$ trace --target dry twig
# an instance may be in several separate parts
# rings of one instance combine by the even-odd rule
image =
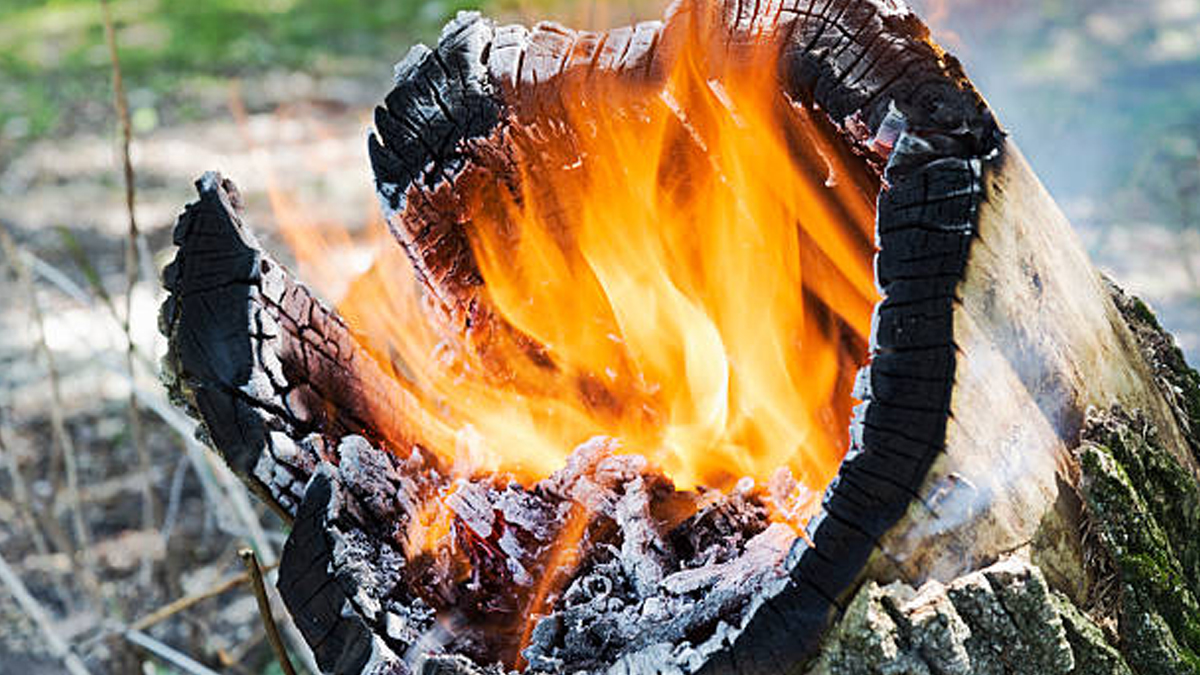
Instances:
[[[138,620],[129,626],[129,630],[142,631],[183,611],[203,601],[223,594],[245,583],[250,580],[250,572],[248,571],[233,576],[205,591],[179,598],[163,606]]]
[[[81,660],[55,631],[48,615],[42,607],[30,593],[20,578],[0,554],[0,579],[12,594],[18,605],[30,618],[44,635],[47,645],[55,656],[61,660],[70,675],[89,675],[89,672]]]
[[[261,619],[269,641],[274,650],[285,675],[296,675],[296,671],[292,665],[272,613],[263,580],[262,570],[259,565],[257,558],[253,550],[249,548],[243,548],[239,554],[247,568],[258,604]]]
[[[133,297],[138,278],[139,250],[138,241],[140,237],[135,215],[135,177],[131,158],[132,128],[125,94],[114,25],[108,0],[101,0],[106,38],[112,68],[114,103],[121,127],[123,168],[125,192],[125,203],[128,216],[128,233],[125,249],[126,301],[123,329],[127,340],[126,361],[130,382],[136,382],[135,353],[136,348],[132,333]],[[143,473],[149,471],[150,462],[136,396],[131,386],[128,402],[130,432]],[[153,483],[146,481],[143,491],[143,528],[148,531],[154,529],[155,517]],[[144,582],[148,582],[152,571],[152,560],[148,554],[143,557],[141,573]]]

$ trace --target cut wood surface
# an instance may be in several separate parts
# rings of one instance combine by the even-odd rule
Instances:
[[[1196,462],[1149,366],[1068,222],[1032,172],[1019,150],[1009,141],[998,156],[980,163],[979,202],[976,231],[964,277],[955,290],[953,321],[957,366],[944,454],[935,463],[905,519],[884,537],[874,566],[876,578],[897,578],[918,584],[930,578],[946,581],[1028,544],[1065,485],[1062,478],[1076,475],[1071,456],[1089,407],[1105,409],[1117,404],[1149,415],[1167,444],[1196,476]]]

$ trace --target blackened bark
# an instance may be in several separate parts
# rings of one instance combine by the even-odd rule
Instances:
[[[175,227],[176,259],[164,270],[164,284],[170,294],[161,309],[160,328],[170,343],[163,370],[173,396],[201,421],[201,431],[237,472],[286,518],[294,515],[311,473],[343,436],[359,433],[403,454],[429,443],[425,438],[439,427],[421,423],[419,408],[393,378],[387,377],[368,353],[356,342],[343,320],[261,249],[241,218],[236,187],[212,172],[197,182],[199,201],[189,205]]]
[[[985,205],[1001,203],[996,175],[1024,171],[956,61],[932,44],[918,18],[884,0],[729,1],[714,11],[699,3],[679,3],[667,19],[595,34],[552,25],[497,26],[475,14],[463,14],[449,25],[435,49],[415,48],[397,69],[397,85],[378,111],[370,155],[390,228],[411,259],[448,337],[503,354],[526,353],[531,368],[556,371],[541,348],[494,318],[461,215],[474,191],[511,184],[514,147],[533,148],[564,132],[553,120],[578,83],[600,77],[630,85],[621,89],[634,101],[662,80],[682,33],[709,30],[733,58],[750,41],[773,40],[783,46],[777,77],[785,96],[803,105],[844,162],[861,170],[850,177],[862,193],[879,192],[876,206],[877,280],[883,294],[871,336],[871,362],[859,379],[850,451],[804,541],[795,543],[783,583],[755,595],[728,626],[705,632],[684,661],[643,650],[618,654],[624,667],[745,675],[789,671],[813,654],[832,617],[842,612],[869,561],[894,555],[879,542],[916,508],[937,516],[929,484],[931,467],[945,459],[955,383],[973,346],[955,342],[964,324],[961,293]],[[289,608],[318,618],[307,636],[329,650],[325,658],[360,658],[362,629],[399,660],[433,624],[401,574],[416,557],[380,528],[398,512],[342,470],[340,451],[349,435],[363,435],[364,452],[396,463],[414,446],[445,447],[440,440],[416,438],[403,413],[393,420],[362,404],[397,395],[366,368],[344,369],[323,354],[365,363],[341,323],[260,252],[245,232],[213,178],[176,233],[182,254],[165,282],[173,293],[164,310],[178,390],[204,420],[214,443],[285,511],[294,511],[309,476],[315,473],[311,514],[300,532],[325,531],[324,549],[288,544],[316,564],[288,567]],[[1038,362],[1032,375],[1017,361],[1038,336],[986,335],[1002,341],[1000,356],[1031,393],[1060,374],[1053,362]],[[1035,402],[1064,443],[1073,442],[1089,398],[1073,392]],[[529,652],[549,669],[583,635],[547,624]],[[465,654],[489,654],[493,647],[460,635],[438,643]],[[463,534],[475,556],[492,557],[491,541]],[[353,609],[353,627],[331,619],[333,607]],[[558,617],[567,622],[596,618],[568,608]],[[1004,227],[1013,213],[1003,212],[989,226]],[[897,561],[892,574],[901,578],[910,570]],[[1034,211],[1053,203],[1028,199]],[[1088,395],[1109,396],[1100,385]],[[314,583],[333,590],[313,594]]]

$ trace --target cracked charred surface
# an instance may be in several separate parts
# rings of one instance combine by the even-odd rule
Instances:
[[[600,439],[579,448],[562,471],[527,489],[500,476],[478,478],[454,473],[420,445],[380,432],[386,421],[363,404],[342,417],[332,405],[342,396],[373,396],[355,359],[366,359],[340,319],[260,249],[239,215],[236,188],[211,173],[197,183],[201,198],[182,215],[176,233],[182,252],[164,275],[172,294],[163,308],[163,329],[170,339],[166,370],[172,391],[200,420],[227,422],[209,437],[251,484],[294,523],[281,562],[280,592],[322,668],[331,672],[403,672],[435,650],[487,661],[515,659],[517,646],[526,646],[531,667],[553,672],[567,663],[582,665],[694,662],[720,642],[719,620],[736,620],[763,587],[783,581],[783,560],[795,535],[788,527],[768,523],[762,493],[681,493],[637,456],[612,455],[612,444]],[[587,514],[570,562],[554,557],[554,544],[579,514]],[[561,608],[555,594],[538,596],[540,577],[566,574]],[[432,537],[424,510],[444,503],[448,531]],[[458,661],[433,659],[426,668],[454,669]],[[542,620],[514,620],[537,608]],[[679,651],[692,640],[696,652]]]
[[[1145,304],[1106,281],[1106,289],[1125,320],[1186,438],[1181,446],[1160,433],[1152,415],[1118,406],[1090,409],[1081,423],[1080,437],[1060,478],[1062,491],[1057,509],[1043,520],[1037,534],[1002,563],[941,582],[929,581],[918,590],[900,581],[884,586],[870,580],[861,587],[835,628],[830,631],[812,673],[849,674],[882,672],[1044,673],[1107,674],[1198,672],[1197,654],[1200,542],[1200,483],[1193,469],[1198,378]]]
[[[494,320],[456,210],[460,183],[493,147],[486,147],[498,124],[517,129],[553,114],[570,80],[599,74],[651,86],[661,78],[680,31],[704,31],[734,58],[742,44],[761,39],[781,41],[780,87],[814,122],[827,152],[842,154],[864,170],[848,176],[869,204],[880,185],[880,171],[895,146],[887,176],[891,188],[881,195],[879,282],[887,296],[879,312],[872,369],[862,377],[854,447],[826,502],[826,516],[809,529],[817,548],[792,550],[783,584],[755,597],[744,615],[703,631],[718,646],[709,657],[688,657],[672,667],[687,673],[705,665],[714,672],[772,672],[802,660],[811,650],[842,593],[855,577],[878,539],[903,512],[941,446],[955,364],[949,325],[941,320],[915,331],[925,315],[943,311],[948,286],[965,264],[979,176],[972,159],[992,146],[998,131],[955,63],[926,41],[927,31],[912,15],[883,3],[863,1],[720,6],[680,4],[667,20],[593,35],[542,23],[532,29],[497,27],[476,15],[464,14],[449,25],[436,49],[417,48],[397,67],[397,86],[377,115],[371,155],[389,224],[410,257],[449,338],[478,343],[516,341],[536,368],[546,368],[540,349]],[[322,462],[337,466],[339,446],[347,433],[359,434],[404,456],[428,439],[411,439],[403,419],[377,419],[378,410],[339,415],[339,391],[352,398],[361,374],[346,372],[319,378],[310,398],[289,393],[290,382],[309,382],[301,372],[271,380],[276,364],[304,364],[304,319],[277,334],[253,328],[263,306],[258,283],[207,305],[174,275],[165,328],[177,346],[167,369],[177,375],[176,386],[210,428],[213,442],[285,511],[295,511],[300,484]],[[366,611],[351,601],[362,586],[346,581],[334,586],[330,562],[326,573],[294,567],[308,581],[294,586],[293,610],[322,606],[320,631],[336,631],[343,607]],[[258,279],[255,264],[267,258],[250,244],[236,217],[197,207],[189,222],[204,212],[233,227],[232,278]],[[181,220],[181,269],[204,254],[203,238],[189,238]],[[200,344],[209,339],[231,344],[226,362],[210,368]],[[686,592],[704,592],[710,581],[696,574],[671,582]],[[331,315],[305,291],[295,290],[299,305],[315,305],[321,318]],[[319,567],[329,556],[297,546]],[[387,627],[368,620],[377,643]],[[339,335],[346,328],[335,319],[322,325]],[[292,403],[308,414],[292,421]],[[201,203],[218,204],[222,199],[202,194]],[[325,664],[341,657],[329,646]],[[650,87],[631,86],[631,99]],[[352,348],[333,354],[361,355]]]
[[[810,675],[864,675],[881,672],[918,673],[1128,675],[1134,673],[1196,673],[1198,624],[1196,556],[1200,517],[1200,485],[1160,438],[1146,416],[1118,408],[1091,411],[1084,424],[1081,443],[1074,453],[1078,466],[1074,490],[1080,499],[1082,526],[1072,533],[1083,541],[1075,572],[1082,578],[1048,583],[1041,568],[1024,559],[1038,560],[1044,541],[1035,540],[1012,558],[943,583],[931,581],[916,589],[900,581],[884,586],[869,580],[859,590],[834,629],[830,631]],[[1121,310],[1138,312],[1134,320],[1143,347],[1158,352],[1172,341],[1153,321],[1143,304],[1116,291]],[[1159,371],[1171,381],[1194,378],[1194,372],[1180,361],[1172,369]],[[1084,583],[1080,598],[1068,597],[1076,581]]]
[[[200,198],[180,216],[173,236],[180,253],[164,271],[163,282],[169,293],[160,313],[160,329],[170,340],[163,371],[170,394],[201,423],[201,433],[262,496],[288,519],[293,515],[316,463],[329,457],[324,447],[351,433],[385,441],[400,450],[446,443],[446,438],[419,438],[417,433],[433,434],[440,428],[429,420],[411,418],[419,409],[396,382],[383,374],[350,333],[343,321],[258,246],[251,232],[242,224],[236,188],[217,174],[208,173],[196,183]],[[302,442],[313,433],[316,442]]]
[[[983,189],[983,158],[998,148],[1000,133],[955,60],[928,42],[928,31],[910,12],[879,1],[827,2],[677,3],[665,20],[594,34],[543,22],[532,28],[498,26],[474,14],[463,14],[448,26],[436,49],[415,48],[397,69],[397,87],[376,114],[383,120],[370,144],[377,185],[392,230],[413,261],[453,336],[465,336],[486,351],[491,340],[522,340],[495,317],[467,241],[463,202],[473,185],[486,184],[521,192],[513,173],[487,168],[505,156],[505,135],[546,126],[553,137],[555,114],[580,81],[607,77],[627,83],[631,103],[662,80],[677,46],[691,31],[705,36],[732,60],[749,43],[765,40],[782,44],[778,72],[781,91],[809,116],[819,132],[807,139],[862,169],[847,176],[870,203],[878,192],[878,281],[886,300],[879,306],[870,368],[863,373],[856,395],[866,403],[857,412],[851,451],[826,500],[824,517],[810,529],[816,552],[799,550],[791,559],[791,578],[778,597],[766,599],[745,634],[710,664],[714,672],[774,672],[802,659],[885,532],[905,513],[943,447],[956,363],[951,315],[957,282],[963,277]],[[466,117],[443,104],[450,99],[472,102]],[[534,345],[525,345],[535,365],[543,354]],[[879,191],[885,165],[888,190]]]

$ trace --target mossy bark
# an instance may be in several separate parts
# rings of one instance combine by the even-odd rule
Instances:
[[[853,597],[810,670],[814,675],[905,674],[976,674],[1153,675],[1200,674],[1200,480],[1200,375],[1186,364],[1182,353],[1145,304],[1110,285],[1112,296],[1186,439],[1185,443],[1166,441],[1142,411],[1120,409],[1090,410],[1071,453],[1073,462],[1062,470],[1060,502],[1047,515],[1038,534],[1027,545],[994,565],[941,583],[931,580],[918,589],[900,582],[883,586],[868,579]]]
[[[1159,466],[1167,477],[1177,477],[1181,470],[1170,455],[1135,432],[1135,421],[1113,413],[1100,424],[1109,445],[1088,440],[1080,447],[1080,490],[1085,500],[1087,516],[1095,522],[1098,543],[1112,562],[1117,576],[1117,619],[1121,650],[1137,672],[1145,674],[1200,673],[1200,605],[1196,599],[1197,576],[1186,577],[1178,550],[1188,552],[1197,547],[1198,529],[1187,535],[1187,520],[1178,516],[1196,508],[1197,491],[1194,483],[1147,481],[1160,475],[1145,471],[1146,464]]]

